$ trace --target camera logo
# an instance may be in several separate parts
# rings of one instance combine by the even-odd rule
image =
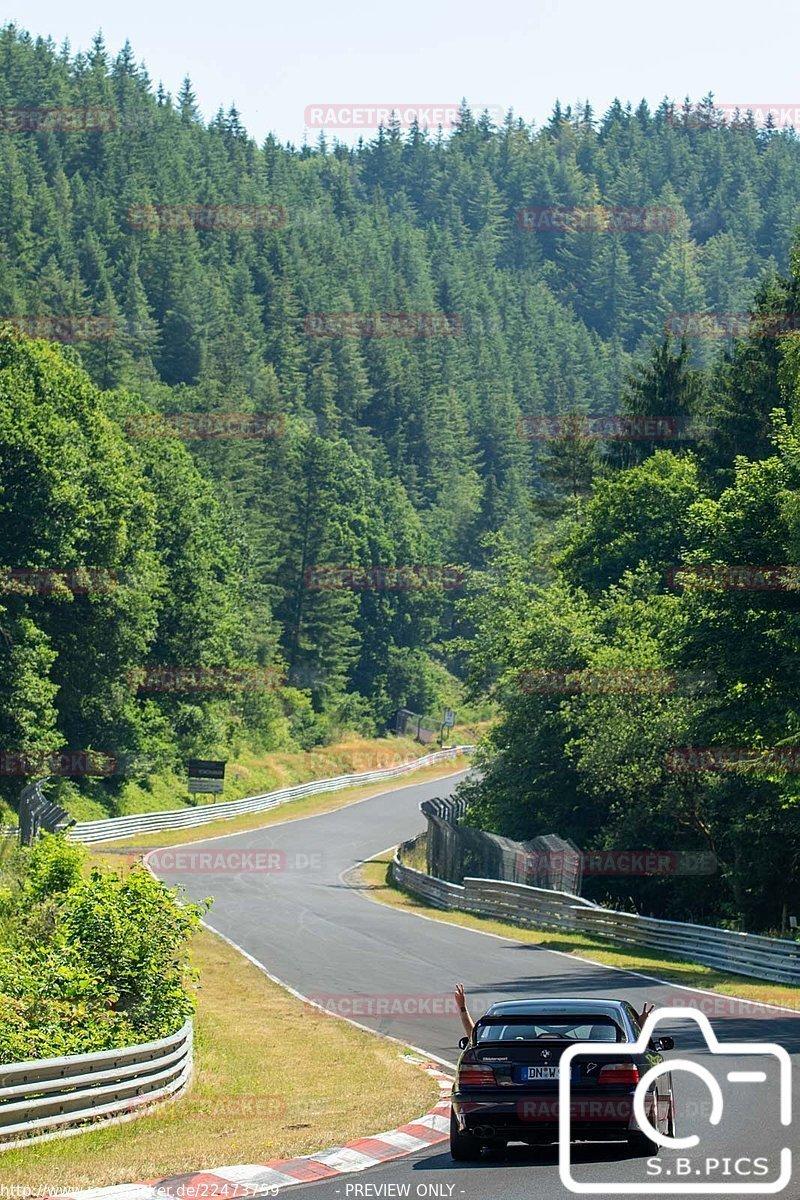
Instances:
[[[792,1178],[792,1151],[787,1145],[780,1150],[780,1176],[774,1181],[749,1182],[727,1176],[723,1181],[709,1181],[715,1159],[705,1159],[706,1171],[697,1168],[675,1171],[676,1175],[691,1175],[695,1182],[607,1181],[600,1183],[579,1181],[572,1174],[570,1093],[572,1061],[578,1054],[596,1059],[621,1056],[619,1043],[600,1044],[594,1042],[571,1045],[559,1060],[559,1173],[562,1185],[574,1194],[662,1194],[707,1195],[774,1194],[783,1190]],[[779,1100],[780,1124],[787,1128],[791,1123],[791,1059],[784,1047],[771,1043],[720,1043],[705,1013],[687,1008],[660,1008],[648,1016],[638,1041],[629,1045],[629,1053],[642,1054],[646,1052],[657,1024],[663,1020],[694,1020],[701,1029],[711,1055],[776,1058],[779,1068],[780,1091]],[[717,1078],[707,1067],[687,1059],[672,1058],[650,1068],[639,1080],[633,1097],[633,1110],[639,1127],[657,1146],[671,1150],[686,1150],[698,1146],[700,1139],[696,1133],[681,1137],[664,1136],[651,1124],[646,1108],[648,1094],[661,1074],[687,1071],[699,1077],[708,1087],[711,1097],[710,1124],[720,1125],[724,1109],[723,1093]],[[768,1074],[763,1070],[727,1070],[724,1077],[732,1084],[766,1084]],[[762,1108],[767,1097],[756,1091],[753,1095],[753,1104]],[[676,1164],[689,1161],[677,1158]]]

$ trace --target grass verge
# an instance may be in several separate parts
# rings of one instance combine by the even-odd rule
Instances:
[[[292,820],[322,814],[394,789],[410,786],[456,774],[466,769],[470,761],[465,755],[457,759],[413,771],[396,779],[301,798],[260,813],[252,813],[233,818],[210,822],[199,827],[141,834],[107,843],[97,843],[97,847],[110,863],[118,856],[136,857],[138,852],[156,848],[172,846],[266,827]]]
[[[411,737],[393,735],[380,738],[366,738],[352,734],[334,743],[307,751],[291,750],[256,751],[245,746],[238,749],[227,764],[224,801],[234,800],[313,780],[389,767],[440,749],[438,742],[425,746]],[[59,796],[57,780],[51,798],[64,805],[73,817],[81,821],[125,815],[215,804],[215,798],[193,796],[188,793],[186,777],[164,771],[142,778],[126,779],[119,794],[111,801],[105,781],[86,779],[80,792],[71,785]],[[448,745],[476,744],[491,722],[482,721],[457,725],[450,733]]]
[[[584,935],[529,929],[498,920],[460,912],[445,912],[431,906],[421,899],[395,885],[388,875],[393,853],[383,853],[350,873],[351,878],[355,874],[364,890],[371,898],[401,909],[434,918],[441,921],[494,934],[543,948],[590,959],[599,964],[657,976],[663,980],[746,1000],[782,1006],[800,1011],[800,988],[751,980],[746,977],[729,974],[704,965],[688,962],[653,949],[643,948],[624,948]]]
[[[138,1120],[0,1154],[4,1182],[15,1189],[11,1194],[23,1200],[28,1188],[31,1196],[152,1179],[238,1163],[254,1163],[306,1154],[400,1125],[434,1106],[439,1090],[429,1076],[402,1058],[402,1048],[308,1007],[277,985],[214,934],[204,931],[194,941],[194,960],[202,976],[196,1020],[195,1076],[187,1095]]]

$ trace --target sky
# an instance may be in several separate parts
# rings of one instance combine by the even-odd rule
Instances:
[[[272,0],[140,0],[131,5],[85,0],[6,0],[2,22],[12,20],[33,34],[69,40],[74,51],[87,48],[97,30],[102,30],[109,51],[116,54],[127,38],[156,86],[159,81],[175,96],[186,73],[191,77],[204,118],[235,103],[248,130],[260,142],[272,131],[282,142],[315,142],[322,127],[330,138],[373,137],[378,107],[399,109],[409,121],[414,109],[446,128],[462,96],[473,106],[501,115],[510,107],[527,121],[545,122],[557,97],[565,104],[587,99],[600,115],[615,97],[636,104],[643,97],[655,107],[663,97],[698,99],[711,90],[720,103],[740,106],[781,105],[800,114],[800,74],[797,70],[797,46],[800,39],[800,5],[794,3],[775,9],[735,0],[713,5],[691,0],[649,5],[643,0],[509,0],[496,6],[477,0],[445,4],[430,0],[381,0],[373,5],[352,0],[296,0],[279,4]]]

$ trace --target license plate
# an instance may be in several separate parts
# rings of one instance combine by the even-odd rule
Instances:
[[[525,1069],[525,1074],[524,1078],[528,1081],[545,1080],[550,1081],[557,1080],[559,1076],[559,1070],[558,1066],[530,1066]]]

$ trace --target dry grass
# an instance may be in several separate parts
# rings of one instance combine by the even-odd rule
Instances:
[[[687,962],[655,950],[644,948],[623,948],[582,935],[530,929],[465,913],[441,911],[395,886],[387,876],[392,854],[383,854],[357,869],[362,884],[373,898],[387,904],[453,924],[495,934],[548,949],[590,959],[596,963],[657,976],[664,980],[747,1000],[782,1006],[800,1011],[800,988],[774,983],[753,981],[743,976],[732,975],[701,964]]]
[[[196,828],[156,832],[110,842],[97,844],[112,862],[112,855],[137,856],[135,852],[187,843],[265,827],[303,817],[318,815],[391,790],[449,776],[466,769],[470,760],[463,755],[456,760],[413,771],[394,780],[329,792],[292,801],[261,813],[245,814],[239,817],[211,822]]]
[[[30,1189],[30,1196],[155,1178],[235,1163],[259,1162],[305,1154],[399,1125],[432,1107],[439,1093],[431,1078],[401,1058],[401,1048],[306,1007],[210,932],[201,932],[193,943],[193,959],[200,972],[194,1078],[187,1095],[138,1120],[0,1154],[3,1181],[16,1189]],[[453,774],[453,763],[419,770],[397,780],[304,798],[265,812],[188,830],[170,831],[91,847],[86,866],[105,863],[125,871],[143,850],[253,829],[330,811],[391,789]],[[24,1200],[23,1190],[12,1194]]]
[[[202,975],[196,1024],[196,1072],[187,1095],[139,1120],[1,1154],[2,1179],[21,1200],[27,1187],[32,1195],[151,1179],[237,1163],[256,1163],[308,1153],[394,1127],[428,1110],[438,1099],[438,1090],[431,1078],[401,1057],[402,1048],[309,1008],[285,991],[210,932],[202,932],[194,943],[194,957]]]

